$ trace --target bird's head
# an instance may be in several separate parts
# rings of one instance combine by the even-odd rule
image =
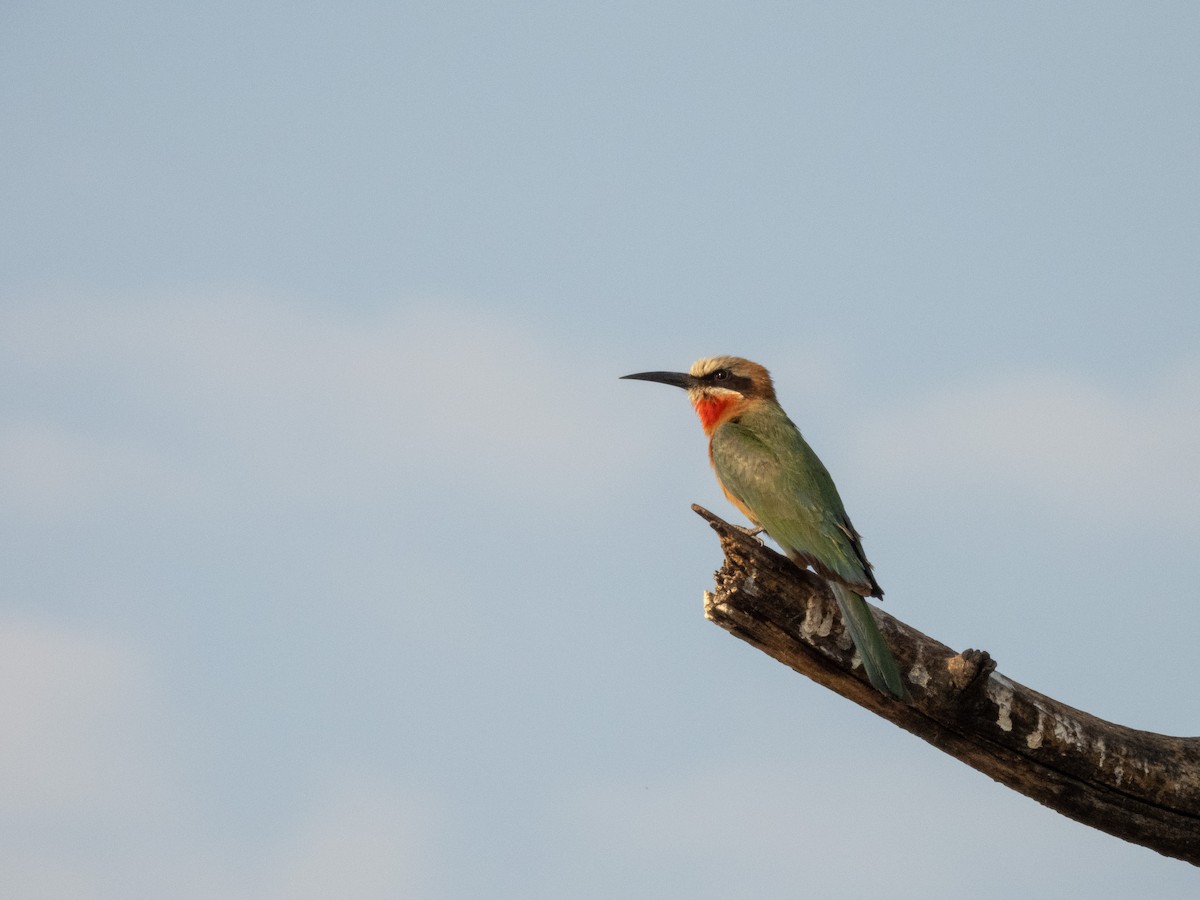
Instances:
[[[697,360],[688,373],[666,372],[646,372],[622,376],[622,378],[651,381],[673,385],[687,390],[705,431],[709,435],[723,423],[739,415],[752,403],[776,400],[772,380],[767,370],[761,365],[739,357],[729,356],[718,356]]]

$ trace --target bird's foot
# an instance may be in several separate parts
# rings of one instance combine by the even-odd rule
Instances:
[[[760,527],[755,528],[746,526],[737,525],[733,525],[733,527],[749,537],[757,537],[764,533],[764,529]]]

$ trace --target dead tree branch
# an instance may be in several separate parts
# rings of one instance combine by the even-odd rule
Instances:
[[[802,674],[896,724],[997,781],[1081,823],[1200,866],[1200,739],[1167,736],[1120,726],[1075,709],[1002,676],[987,653],[969,650],[959,654],[877,608],[877,617],[909,685],[912,698],[908,704],[887,698],[869,686],[825,584],[743,531],[698,506],[692,506],[718,533],[726,559],[716,578],[716,590],[705,597],[705,613],[710,620]]]

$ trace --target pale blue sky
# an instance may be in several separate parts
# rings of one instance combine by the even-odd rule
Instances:
[[[701,598],[721,555],[691,501],[732,516],[708,470],[701,432],[680,391],[616,380],[631,370],[686,368],[696,356],[737,352],[769,366],[783,402],[835,475],[896,615],[955,647],[986,647],[1010,677],[1124,725],[1197,734],[1194,563],[1200,544],[1200,165],[1200,12],[1191,4],[410,4],[130,3],[9,3],[0,14],[0,518],[0,866],[14,898],[699,898],[946,894],[1129,897],[1153,883],[1162,898],[1195,896],[1196,870],[1056,817],[777,665],[703,620]]]

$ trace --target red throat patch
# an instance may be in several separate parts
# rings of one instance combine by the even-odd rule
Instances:
[[[719,395],[715,396],[702,396],[694,401],[694,407],[699,417],[705,433],[710,435],[728,416],[731,412],[731,408],[737,398],[729,395]]]

